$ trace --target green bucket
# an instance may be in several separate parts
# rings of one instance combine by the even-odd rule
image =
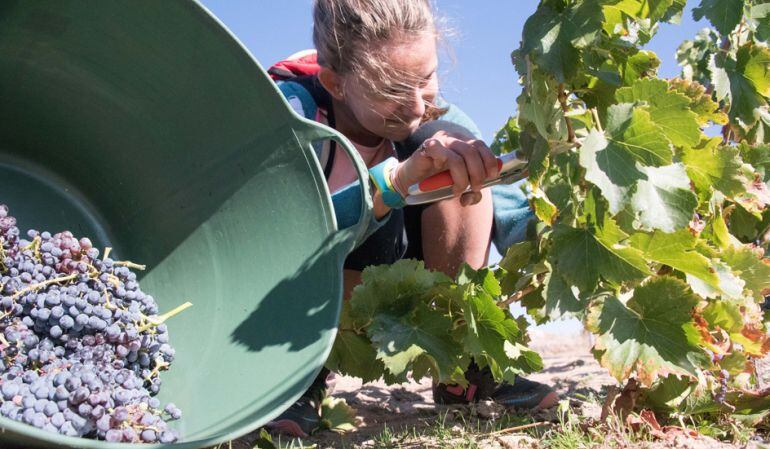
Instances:
[[[78,0],[0,1],[0,203],[7,203],[23,229],[70,230],[79,236],[90,236],[96,245],[114,247],[114,257],[148,265],[140,284],[166,311],[188,300],[195,305],[169,321],[169,331],[177,356],[171,370],[162,374],[161,402],[175,402],[185,414],[175,425],[182,439],[174,445],[128,445],[65,437],[0,417],[0,446],[93,448],[160,447],[199,448],[233,439],[268,422],[300,396],[321,368],[334,341],[342,299],[342,262],[361,237],[372,215],[366,168],[349,142],[337,132],[297,116],[258,63],[215,17],[193,0],[82,1]],[[355,163],[363,188],[361,221],[351,229],[338,231],[327,186],[310,143],[322,139],[335,139]]]

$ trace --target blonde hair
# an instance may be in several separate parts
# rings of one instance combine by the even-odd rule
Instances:
[[[439,35],[430,0],[314,0],[313,15],[314,22],[313,41],[317,51],[319,64],[330,69],[343,76],[352,74],[360,79],[372,94],[400,103],[404,101],[404,94],[422,81],[416,74],[408,73],[391,66],[383,56],[383,51],[393,45],[405,42],[420,35],[429,34],[438,39]],[[426,105],[426,119],[431,119],[443,113],[432,105]]]

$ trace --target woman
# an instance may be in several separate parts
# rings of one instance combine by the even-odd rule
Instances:
[[[394,262],[404,256],[424,260],[426,267],[454,277],[464,262],[477,269],[486,265],[493,222],[493,205],[490,191],[482,188],[483,182],[498,175],[497,163],[491,151],[480,139],[480,131],[465,114],[439,97],[437,44],[438,34],[429,0],[315,0],[313,39],[317,51],[300,54],[272,68],[273,77],[286,79],[278,84],[291,105],[302,115],[331,125],[352,141],[372,173],[380,173],[374,194],[375,220],[370,227],[370,237],[345,261],[345,299],[361,279],[361,272],[366,266]],[[514,384],[495,385],[488,369],[481,370],[473,363],[466,374],[471,385],[466,389],[458,386],[434,385],[434,400],[438,403],[459,403],[491,398],[504,404],[532,409],[553,406],[557,400],[556,394],[547,386],[521,379]],[[331,144],[317,150],[326,174],[338,216],[346,216],[344,209],[357,202],[356,175],[352,163]],[[328,371],[324,370],[301,399],[270,425],[274,429],[298,436],[309,434],[317,425],[320,401],[325,391]],[[402,207],[407,187],[447,168],[451,172],[456,196],[425,207]]]

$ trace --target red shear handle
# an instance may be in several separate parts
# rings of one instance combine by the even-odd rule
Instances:
[[[427,178],[419,183],[419,188],[421,192],[428,192],[453,185],[453,180],[449,171],[447,170],[431,176],[432,177]],[[497,158],[498,171],[502,170],[503,161],[499,158]]]

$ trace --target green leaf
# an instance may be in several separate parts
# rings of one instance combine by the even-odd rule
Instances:
[[[727,35],[734,30],[742,18],[745,0],[702,0],[700,6],[693,9],[693,18],[698,21],[705,17],[709,20],[714,27],[723,35]]]
[[[425,270],[423,262],[408,259],[398,261],[392,265],[372,266],[365,269],[362,275],[362,283],[354,289],[350,302],[350,315],[358,327],[373,320],[379,313],[386,313],[397,317],[405,315],[414,310],[417,304],[423,300],[425,294],[436,284],[451,280],[441,273]]]
[[[531,201],[536,217],[548,225],[552,225],[558,213],[556,206],[551,202],[544,191],[538,188],[531,193]]]
[[[742,247],[738,248],[731,246],[723,251],[721,255],[722,260],[730,266],[733,272],[739,276],[746,283],[745,287],[752,292],[754,297],[759,300],[764,298],[763,293],[766,289],[770,288],[770,266],[761,259],[754,251],[747,247]]]
[[[497,132],[493,141],[490,147],[494,154],[499,155],[509,153],[520,148],[519,140],[521,131],[518,125],[518,121],[517,117],[510,117],[504,126]]]
[[[619,89],[615,95],[619,103],[634,103],[639,102],[647,104],[651,120],[660,127],[673,144],[679,146],[693,146],[699,144],[701,137],[701,131],[697,120],[698,116],[690,108],[690,99],[682,94],[668,89],[668,83],[663,80],[654,78],[638,79],[632,86]],[[670,163],[671,159],[667,158],[666,163]],[[660,164],[651,164],[647,165],[662,165]]]
[[[719,288],[719,278],[714,274],[709,259],[699,253],[695,249],[697,238],[686,229],[682,229],[673,233],[667,233],[656,231],[652,234],[638,233],[631,236],[630,242],[633,247],[641,250],[646,258],[671,267],[682,272],[695,276],[715,288]]]
[[[555,81],[541,70],[533,69],[528,72],[526,88],[518,98],[519,114],[519,122],[526,130],[526,123],[530,121],[535,127],[539,135],[534,140],[526,133],[520,134],[520,144],[525,152],[542,154],[542,147],[548,148],[548,143],[545,138],[552,140],[562,140],[567,138],[566,124],[564,120],[564,114],[558,99],[558,86]]]
[[[623,84],[629,86],[639,79],[655,75],[660,64],[660,61],[654,52],[648,51],[640,51],[628,58],[625,63],[621,65]]]
[[[696,377],[697,369],[690,360],[691,354],[702,352],[698,346],[700,337],[692,321],[691,313],[699,300],[683,282],[671,277],[658,277],[635,289],[632,298],[625,304],[612,295],[599,299],[592,305],[587,325],[591,330],[599,335],[595,347],[602,365],[606,367],[615,378],[622,381],[634,374],[644,386],[650,386],[659,378],[671,374]]]
[[[702,280],[689,274],[686,275],[687,282],[691,287],[694,292],[704,298],[715,298],[721,294],[724,298],[733,299],[740,298],[742,294],[745,283],[733,273],[728,265],[720,261],[712,261],[711,264],[714,274],[719,278],[719,288],[716,288]]]
[[[429,357],[435,366],[434,380],[445,381],[450,377],[461,355],[460,348],[447,332],[452,326],[451,320],[440,313],[430,310],[425,304],[419,304],[413,312],[406,316],[395,316],[380,312],[374,319],[368,330],[368,334],[377,351],[377,358],[382,361],[389,372],[399,379],[404,379],[412,364],[418,357]]]
[[[750,146],[742,143],[739,147],[744,161],[752,165],[756,172],[760,174],[765,182],[770,181],[770,145],[764,145]]]
[[[346,375],[357,377],[361,379],[365,382],[375,381],[381,377],[384,370],[384,366],[382,362],[376,358],[377,354],[370,341],[366,336],[357,334],[352,331],[340,329],[337,335],[331,352],[327,360],[326,365],[328,368]]]
[[[702,312],[703,317],[713,326],[718,326],[729,333],[739,332],[743,327],[743,318],[737,305],[731,302],[718,300],[710,302],[706,308]]]
[[[495,379],[513,381],[516,374],[531,372],[531,354],[515,350],[522,336],[517,323],[503,311],[490,296],[482,292],[467,295],[464,307],[465,328],[466,332],[463,338],[465,352],[473,356],[481,366],[489,365]]]
[[[705,141],[697,148],[685,148],[682,152],[682,161],[686,167],[687,174],[692,181],[702,200],[707,201],[711,196],[713,190],[718,190],[728,197],[744,192],[748,182],[742,169],[743,164],[738,150],[730,146],[718,147],[721,139],[717,138]]]
[[[690,188],[689,181],[684,166],[680,163],[662,167],[642,167],[641,170],[647,178],[639,181],[635,192],[631,200],[633,210],[637,213],[642,229],[658,229],[668,232],[673,232],[688,225],[698,204],[697,198]]]
[[[572,290],[571,286],[565,281],[563,277],[557,274],[549,273],[544,280],[543,296],[545,300],[545,313],[552,319],[562,318],[565,314],[582,312],[586,306],[578,299],[576,292]]]
[[[644,175],[636,167],[636,163],[632,155],[623,148],[617,145],[611,145],[602,133],[594,129],[589,134],[580,149],[579,158],[580,165],[587,170],[585,178],[599,188],[607,201],[611,212],[615,215],[625,208],[629,201],[632,190],[636,184]]]
[[[770,49],[748,44],[739,48],[735,59],[723,53],[716,54],[709,65],[712,73],[712,80],[718,101],[727,98],[730,104],[729,114],[730,118],[740,120],[742,126],[747,127],[753,125],[758,119],[754,110],[767,104],[765,97],[770,96]]]
[[[502,260],[500,261],[499,266],[506,271],[501,280],[502,293],[506,295],[512,294],[518,290],[517,284],[521,276],[520,270],[524,268],[529,262],[535,249],[531,241],[525,241],[511,245]]]
[[[524,24],[521,49],[525,54],[530,56],[533,62],[554,76],[558,82],[564,83],[572,80],[577,74],[580,63],[580,49],[592,44],[600,34],[603,16],[601,5],[594,1],[588,1],[564,5],[541,3],[536,11]]]
[[[328,430],[339,433],[344,433],[356,430],[356,417],[355,410],[349,406],[344,398],[337,398],[330,396],[326,396],[321,403],[321,429]]]
[[[661,127],[653,123],[651,114],[645,108],[635,107],[633,103],[626,103],[613,106],[608,110],[607,126],[608,140],[614,145],[628,153],[645,165],[652,166],[658,166],[670,164],[673,158],[673,153],[666,135]]]
[[[457,282],[459,285],[463,285],[471,283],[479,285],[482,288],[491,296],[499,296],[502,294],[500,284],[495,275],[494,271],[488,268],[484,268],[477,270],[472,269],[469,265],[463,264],[458,275]]]
[[[259,433],[259,437],[253,443],[255,449],[278,449],[278,448],[273,441],[272,437],[268,431],[264,428],[262,428]]]
[[[564,225],[557,225],[553,234],[553,247],[551,251],[551,263],[555,272],[564,277],[565,280],[579,289],[581,293],[590,293],[596,289],[600,278],[616,285],[642,278],[650,272],[640,250],[621,244],[628,236],[620,230],[611,218],[605,216],[601,222],[601,226],[590,226],[586,228],[575,228]]]
[[[712,76],[709,66],[709,62],[713,54],[719,51],[719,45],[720,37],[714,29],[710,28],[704,28],[696,34],[696,39],[684,41],[677,50],[676,55],[677,61],[682,68],[682,77],[689,80],[694,80],[704,85],[711,85]]]
[[[690,107],[693,112],[696,113],[698,122],[701,126],[706,126],[711,122],[723,125],[729,122],[726,114],[721,111],[719,104],[712,99],[712,95],[706,91],[705,87],[696,81],[692,81],[681,79],[674,79],[669,81],[671,89],[688,97],[692,103]]]
[[[770,41],[770,3],[761,3],[753,6],[750,10],[749,16],[754,25],[755,37],[759,40],[767,42]]]

